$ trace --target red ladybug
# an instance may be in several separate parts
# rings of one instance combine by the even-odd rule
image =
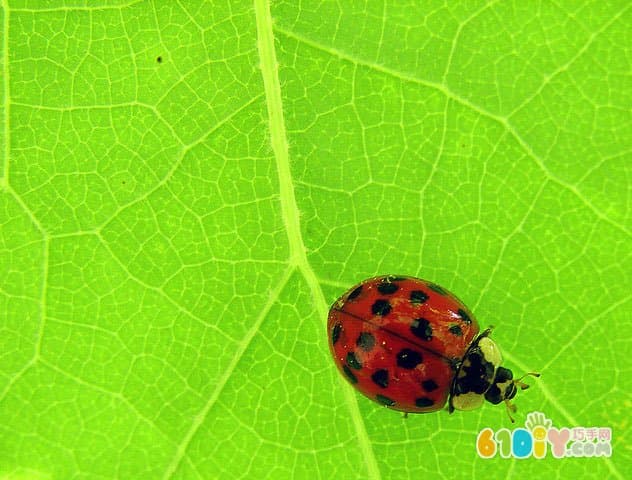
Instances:
[[[492,326],[481,333],[477,321],[467,307],[455,296],[444,288],[430,282],[412,277],[389,275],[368,279],[350,289],[334,302],[328,315],[328,333],[330,349],[338,368],[347,380],[365,396],[389,408],[408,413],[425,413],[440,410],[448,401],[448,410],[470,410],[479,407],[487,400],[493,404],[506,403],[508,411],[516,411],[510,400],[517,394],[517,387],[528,388],[520,379],[514,380],[511,370],[500,366],[502,359],[500,350],[490,337]]]

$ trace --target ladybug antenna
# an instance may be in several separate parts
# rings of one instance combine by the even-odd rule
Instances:
[[[513,381],[513,383],[520,387],[522,391],[530,387],[522,381],[525,377],[530,376],[537,378],[540,377],[540,373],[532,372],[528,372],[519,378]]]

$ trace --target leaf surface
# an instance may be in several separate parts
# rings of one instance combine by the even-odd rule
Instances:
[[[2,4],[2,152],[0,190],[0,478],[72,479],[141,478],[183,479],[278,478],[623,478],[630,467],[628,412],[631,403],[630,320],[630,181],[631,100],[629,27],[632,17],[627,2],[356,2],[115,1],[111,2],[5,0]],[[502,406],[449,415],[445,412],[404,418],[357,395],[338,375],[328,351],[325,325],[328,306],[342,292],[365,277],[390,272],[431,279],[460,295],[484,326],[493,325],[507,365],[516,372],[539,370],[544,375],[516,399],[518,427],[529,411],[543,411],[556,427],[612,427],[612,458],[482,459],[476,453],[476,436],[484,427],[513,429]]]

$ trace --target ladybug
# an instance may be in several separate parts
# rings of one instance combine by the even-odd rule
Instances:
[[[328,339],[331,353],[341,373],[363,395],[391,409],[407,413],[426,413],[439,410],[448,402],[448,411],[478,409],[486,400],[494,404],[505,403],[511,420],[516,408],[511,402],[518,390],[529,387],[519,379],[513,379],[513,372],[501,365],[502,358],[499,348],[490,337],[493,326],[481,332],[478,323],[469,309],[453,294],[439,285],[409,276],[386,275],[368,279],[351,288],[332,304],[328,317]],[[538,377],[538,373],[527,373],[533,376]]]

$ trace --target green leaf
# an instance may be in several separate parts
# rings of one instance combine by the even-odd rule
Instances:
[[[369,2],[99,1],[3,0],[2,5],[0,216],[0,479],[399,478],[624,478],[631,465],[628,413],[632,400],[630,345],[630,142],[632,138],[629,24],[632,20],[628,2]],[[402,416],[358,395],[339,375],[328,351],[325,324],[329,304],[362,278],[387,273],[418,275],[456,292],[473,310],[482,326],[493,325],[507,365],[516,372],[541,371],[543,376],[517,397],[516,426],[510,425],[504,408],[488,405],[476,411]],[[479,430],[522,427],[529,411],[541,411],[558,427],[611,427],[612,457],[545,459],[480,459],[475,450]]]

